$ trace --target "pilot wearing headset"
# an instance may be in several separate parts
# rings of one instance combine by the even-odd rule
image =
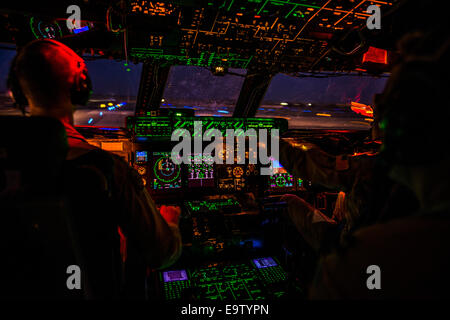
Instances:
[[[313,250],[317,252],[325,252],[347,241],[347,236],[360,227],[387,220],[397,217],[402,213],[396,209],[398,202],[408,198],[408,203],[413,209],[416,204],[411,193],[388,177],[384,166],[377,157],[378,152],[376,150],[359,154],[331,154],[314,143],[293,141],[286,139],[280,139],[280,163],[290,172],[313,183],[339,192],[332,216],[329,217],[303,199],[295,195],[289,194],[284,195],[282,199],[287,202],[288,208],[287,212],[288,218]],[[380,109],[374,108],[375,117],[371,133],[373,144],[381,138],[378,128]]]
[[[415,39],[409,43],[410,52],[399,65],[395,67],[383,93],[378,102],[385,111],[381,117],[380,128],[385,132],[380,157],[388,165],[390,177],[410,189],[419,201],[419,209],[402,218],[360,229],[354,233],[352,243],[346,247],[323,258],[318,268],[315,282],[311,289],[310,296],[315,299],[390,299],[449,298],[450,274],[450,204],[449,200],[450,184],[450,158],[448,121],[450,114],[447,91],[450,86],[449,66],[450,38],[443,38],[431,33]]]
[[[85,63],[73,50],[61,43],[53,40],[46,39],[34,41],[21,48],[12,63],[8,80],[8,85],[16,105],[20,105],[23,111],[24,106],[28,104],[31,116],[43,116],[56,118],[64,125],[67,134],[69,149],[67,160],[74,160],[94,150],[98,150],[95,146],[89,145],[85,139],[73,126],[73,113],[75,105],[84,105],[88,102],[92,89],[91,81],[88,75]],[[137,173],[120,157],[107,153],[113,160],[111,190],[119,211],[119,226],[126,237],[129,244],[137,248],[148,266],[152,268],[161,268],[172,264],[179,256],[181,252],[181,238],[178,226],[178,221],[180,212],[180,208],[163,206],[160,213],[144,187]]]

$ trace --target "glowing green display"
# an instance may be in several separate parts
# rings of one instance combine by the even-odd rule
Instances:
[[[246,69],[254,56],[247,58],[240,57],[238,54],[233,53],[219,54],[214,52],[210,53],[205,52],[201,52],[198,57],[187,57],[183,48],[179,55],[175,54],[166,54],[163,49],[141,48],[131,48],[131,56],[140,60],[149,59],[149,58],[167,61],[174,65],[200,66],[205,67],[221,66],[233,68]]]
[[[136,137],[140,137],[170,139],[173,132],[177,129],[186,129],[193,134],[194,132],[194,121],[201,121],[203,133],[209,129],[216,129],[220,131],[226,137],[226,130],[231,129],[236,130],[241,128],[244,132],[248,129],[254,129],[258,132],[258,129],[279,129],[281,133],[286,131],[288,127],[287,120],[279,118],[275,119],[261,118],[238,118],[196,117],[127,117],[127,128],[133,130]]]
[[[200,201],[186,201],[186,205],[188,209],[191,213],[202,212],[214,212],[221,211],[225,208],[230,207],[240,207],[240,206],[239,202],[234,199],[228,198],[230,199],[216,200],[212,201],[208,200]]]
[[[275,296],[280,296],[284,293],[278,289],[274,290],[268,287],[273,284],[280,283],[287,279],[287,274],[277,262],[274,266],[259,268],[252,263],[247,262],[224,265],[195,268],[187,271],[188,278],[178,281],[164,282],[163,288],[167,300],[181,299],[184,289],[191,287],[195,287],[199,289],[197,295],[197,299],[216,300],[220,301],[227,300],[256,300],[267,299],[269,292]],[[160,282],[164,281],[162,274],[164,271],[160,274]]]

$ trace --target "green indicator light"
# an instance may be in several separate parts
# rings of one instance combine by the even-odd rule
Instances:
[[[297,5],[295,5],[292,9],[285,17],[286,20],[292,12],[297,8]]]
[[[234,2],[234,0],[232,0],[228,8],[227,7],[227,11],[231,11],[230,10]]]
[[[266,0],[257,13],[257,15],[259,15],[266,5],[269,0]],[[265,13],[267,10],[264,10]]]

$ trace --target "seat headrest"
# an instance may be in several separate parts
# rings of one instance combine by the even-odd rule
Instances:
[[[16,182],[21,184],[33,181],[32,183],[46,183],[51,181],[58,175],[62,168],[68,150],[68,146],[66,132],[62,123],[55,118],[41,117],[2,116],[0,119],[0,190],[8,180],[11,180],[11,175],[20,176],[20,178],[14,178]]]

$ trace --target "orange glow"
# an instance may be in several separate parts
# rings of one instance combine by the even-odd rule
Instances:
[[[375,152],[367,151],[369,152],[356,152],[352,155],[350,156],[355,157],[364,155],[367,156],[375,156],[379,153]]]
[[[367,117],[373,118],[373,110],[371,106],[355,102],[351,102],[351,110],[357,113]]]
[[[320,116],[331,117],[331,114],[321,113],[316,113],[317,116]]]

